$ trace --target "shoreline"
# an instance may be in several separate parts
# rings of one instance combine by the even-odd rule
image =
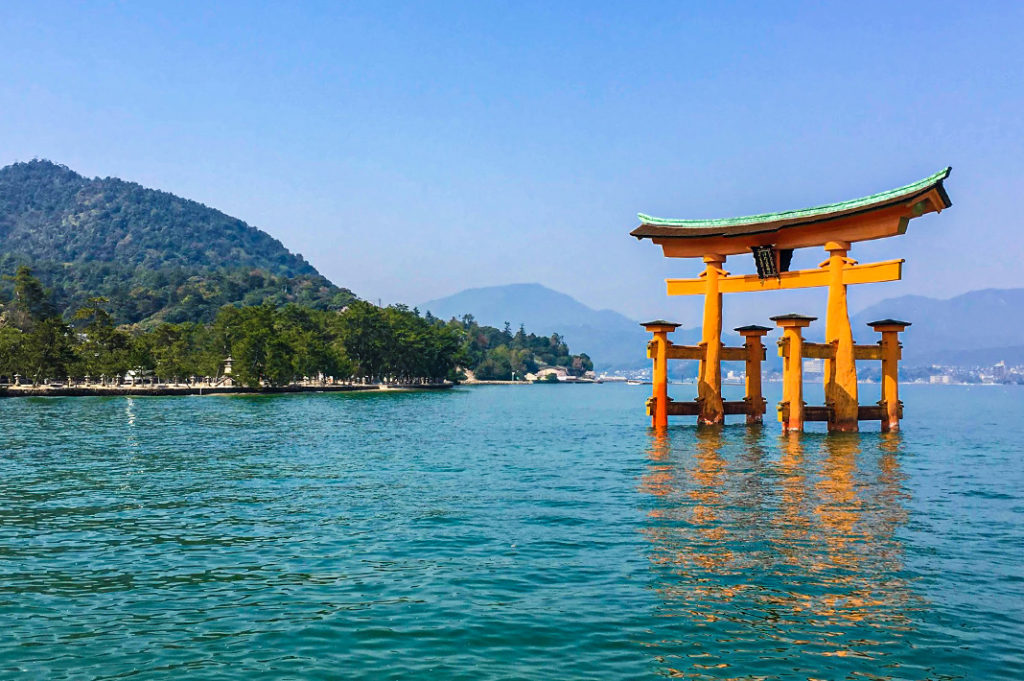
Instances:
[[[493,385],[507,386],[534,385],[582,385],[601,384],[603,381],[587,380],[561,381],[554,382],[536,381],[513,381],[491,380],[466,380],[459,383],[462,386]]]
[[[391,392],[405,392],[452,389],[456,384],[446,382],[433,384],[346,384],[324,385],[295,385],[257,389],[241,386],[197,386],[183,385],[127,386],[64,386],[60,387],[44,386],[9,386],[0,388],[0,398],[47,397],[145,396],[200,396],[226,394],[248,394],[252,395],[306,393],[343,392],[368,392],[372,391]]]

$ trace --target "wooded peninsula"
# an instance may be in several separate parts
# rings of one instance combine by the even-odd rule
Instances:
[[[6,300],[0,287],[0,380],[39,383],[74,378],[120,382],[128,375],[175,383],[222,375],[227,359],[231,357],[233,381],[252,389],[280,387],[311,378],[371,382],[456,381],[464,377],[457,368],[470,368],[480,380],[511,380],[544,366],[560,366],[577,376],[593,368],[589,356],[572,354],[559,335],[537,336],[521,328],[516,332],[477,324],[471,316],[444,321],[399,304],[382,308],[357,299],[341,310],[319,310],[291,303],[285,305],[223,306],[212,323],[160,323],[148,328],[141,325],[115,325],[102,296],[89,299],[86,305],[62,315],[53,303],[52,295],[25,265],[12,276],[4,277],[12,293]]]

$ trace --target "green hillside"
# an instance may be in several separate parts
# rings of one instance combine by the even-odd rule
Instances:
[[[300,256],[289,252],[278,240],[238,219],[196,202],[114,178],[88,179],[63,166],[38,160],[0,168],[0,274],[12,275],[19,265],[26,263],[53,293],[58,308],[67,311],[83,307],[92,296],[108,297],[110,310],[117,323],[210,321],[224,304],[296,303],[319,309],[339,309],[355,299],[350,291],[335,286]],[[10,297],[10,282],[0,285],[0,302]]]

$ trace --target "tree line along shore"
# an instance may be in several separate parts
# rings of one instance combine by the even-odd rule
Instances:
[[[331,389],[348,390],[395,386],[418,387],[438,386],[464,379],[463,366],[482,380],[511,380],[546,366],[559,366],[579,376],[593,368],[589,356],[570,354],[567,344],[556,334],[540,337],[521,328],[516,332],[478,324],[471,316],[445,321],[402,305],[380,307],[357,299],[340,310],[320,310],[296,304],[223,306],[210,323],[187,322],[116,325],[103,297],[91,298],[75,310],[58,310],[50,293],[27,266],[20,266],[0,291],[0,383],[19,393],[48,390],[71,394],[120,394],[142,388],[144,395],[156,390],[189,392],[219,388],[231,393],[242,389],[278,392]]]

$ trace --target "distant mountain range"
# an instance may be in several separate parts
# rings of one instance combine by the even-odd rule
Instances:
[[[1024,364],[1024,289],[991,289],[972,292],[946,300],[917,296],[906,296],[883,300],[850,317],[855,337],[860,343],[873,343],[876,338],[866,326],[866,322],[892,317],[913,322],[904,336],[904,367],[946,364],[963,366],[990,365],[1002,360],[1014,364]],[[610,310],[595,310],[564,294],[537,284],[513,284],[472,289],[421,304],[420,308],[445,319],[471,314],[480,322],[499,327],[508,322],[515,328],[521,323],[537,333],[560,333],[576,352],[587,352],[598,371],[647,367],[646,343],[649,338],[637,321]],[[675,343],[690,344],[699,341],[700,329],[680,329],[674,335]],[[774,351],[774,332],[769,335],[768,365],[774,367],[778,364]],[[739,337],[727,330],[722,339],[729,345],[741,345]],[[823,318],[807,336],[817,341],[823,326]]]
[[[903,360],[907,366],[934,364],[948,364],[961,366],[990,365],[1000,361],[1024,365],[1024,288],[1012,289],[988,289],[969,292],[949,299],[938,299],[921,296],[904,296],[883,300],[852,316],[851,320],[857,340],[864,336],[865,323],[887,318],[903,319],[912,323],[903,335]]]
[[[52,287],[59,309],[72,311],[94,296],[108,297],[110,310],[118,322],[209,321],[222,305],[296,302],[323,309],[341,307],[354,299],[352,292],[335,286],[299,255],[291,253],[278,240],[236,218],[196,202],[115,178],[85,178],[66,167],[48,161],[38,160],[0,168],[0,274],[11,274],[21,264],[29,265],[46,286]],[[0,303],[11,294],[0,281]]]
[[[557,333],[563,337],[574,352],[585,352],[593,359],[597,370],[622,367],[631,368],[645,365],[647,335],[638,323],[619,313],[609,310],[595,310],[564,294],[535,283],[524,283],[470,289],[442,298],[421,303],[420,309],[443,319],[471,314],[478,322],[500,328],[507,322],[516,330],[521,323],[534,333],[545,334]]]

